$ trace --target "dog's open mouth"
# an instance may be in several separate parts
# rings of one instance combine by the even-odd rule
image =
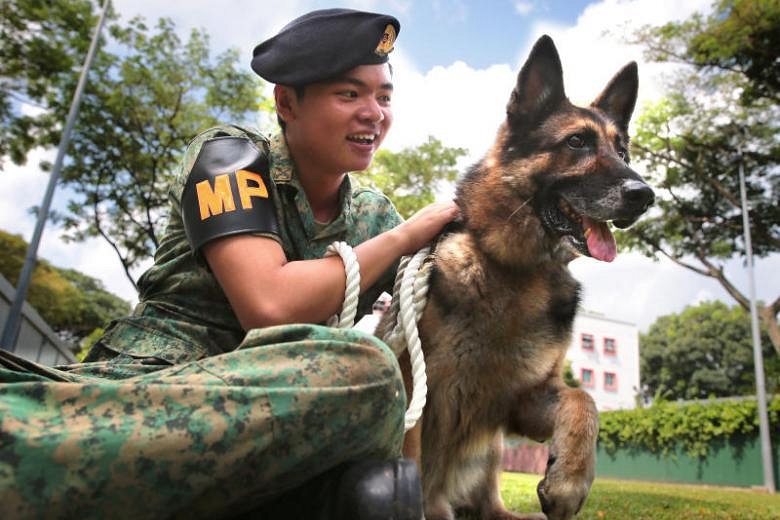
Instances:
[[[617,254],[616,242],[607,222],[597,221],[577,212],[568,202],[560,198],[557,207],[553,206],[544,214],[547,226],[560,234],[564,238],[569,240],[570,244],[579,252],[601,261],[611,262],[616,258]]]

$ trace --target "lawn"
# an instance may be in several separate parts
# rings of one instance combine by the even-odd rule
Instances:
[[[745,489],[618,480],[596,478],[586,503],[577,518],[584,520],[594,519],[669,520],[717,519],[722,520],[780,520],[780,494],[771,495],[767,493]],[[502,495],[508,508],[517,512],[541,511],[536,494],[536,485],[542,476],[505,472],[502,477]]]

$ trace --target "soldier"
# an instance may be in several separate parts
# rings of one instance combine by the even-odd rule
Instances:
[[[171,213],[153,266],[139,279],[140,302],[131,316],[113,322],[82,364],[50,369],[3,353],[0,357],[0,507],[0,517],[77,517],[163,518],[173,516],[220,517],[250,514],[273,518],[421,518],[421,498],[415,465],[399,458],[406,398],[397,362],[389,348],[371,335],[319,326],[342,307],[346,275],[340,256],[323,257],[329,243],[340,239],[354,246],[361,275],[359,316],[369,312],[378,294],[390,287],[398,259],[419,249],[458,215],[455,203],[432,204],[404,223],[386,196],[370,190],[353,188],[347,172],[365,169],[392,125],[392,77],[388,59],[401,26],[392,16],[333,8],[304,15],[255,48],[251,68],[272,84],[282,132],[271,138],[231,125],[212,129],[196,137],[186,151],[180,173],[170,191]]]

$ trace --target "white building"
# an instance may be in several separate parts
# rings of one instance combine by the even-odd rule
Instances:
[[[581,383],[581,387],[593,397],[599,411],[632,408],[636,406],[635,397],[640,387],[639,356],[639,332],[635,324],[614,320],[595,313],[579,310],[573,328],[572,343],[567,353],[574,375]]]

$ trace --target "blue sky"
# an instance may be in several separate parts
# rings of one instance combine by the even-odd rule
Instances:
[[[435,2],[415,2],[412,12],[397,15],[402,24],[403,39],[399,44],[406,45],[417,50],[414,55],[416,65],[423,69],[460,60],[476,68],[486,68],[496,63],[511,63],[517,59],[518,48],[525,40],[523,35],[529,33],[534,21],[543,18],[561,25],[574,25],[580,13],[591,2],[582,0],[543,2],[514,2],[510,0],[490,0],[482,2],[466,2],[442,0]]]
[[[638,108],[663,96],[663,79],[672,72],[670,66],[644,63],[641,49],[625,44],[624,37],[643,24],[660,24],[689,16],[695,10],[708,8],[711,0],[582,0],[545,2],[530,0],[352,0],[348,1],[292,0],[267,1],[249,0],[195,0],[167,2],[156,0],[111,0],[124,18],[142,14],[149,22],[163,16],[172,18],[184,40],[194,26],[208,31],[215,52],[236,46],[247,69],[254,45],[271,36],[293,18],[316,8],[347,7],[394,14],[403,24],[393,54],[395,123],[384,145],[392,151],[419,144],[432,134],[449,146],[467,147],[469,154],[460,166],[462,170],[485,154],[504,115],[504,109],[518,71],[535,40],[544,33],[553,37],[562,60],[567,94],[574,103],[588,104],[624,64],[633,59],[639,63],[640,86]],[[606,264],[590,259],[577,259],[570,267],[584,287],[584,307],[616,319],[636,323],[643,331],[660,315],[679,311],[687,305],[710,299],[734,303],[717,283],[665,261],[654,262],[637,254],[622,252],[614,263]],[[75,268],[101,279],[110,290],[132,301],[135,295],[109,245],[95,239],[82,244],[63,244],[55,227],[45,231],[39,254],[58,265]],[[3,175],[5,189],[0,194],[0,228],[18,233],[29,241],[35,224],[27,209],[40,203],[47,179],[36,167],[40,158],[54,159],[54,150],[36,150],[23,168],[7,165]],[[756,280],[760,298],[774,299],[780,290],[780,254],[757,261]],[[742,291],[748,291],[743,263],[735,261],[726,264],[726,273]],[[68,193],[55,193],[54,207],[64,207]],[[138,277],[149,263],[133,272]]]

